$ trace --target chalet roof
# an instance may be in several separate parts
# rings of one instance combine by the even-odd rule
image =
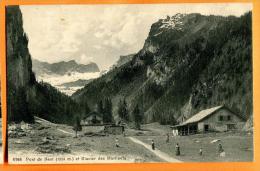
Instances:
[[[218,110],[224,107],[225,106],[216,106],[218,107],[214,107],[207,109],[203,110],[198,113],[194,115],[190,118],[183,122],[181,125],[185,125],[190,123],[194,123],[200,121],[206,117],[212,114]]]
[[[203,110],[197,113],[190,118],[185,121],[182,123],[178,125],[172,126],[175,127],[183,126],[185,125],[198,122],[209,116],[213,114],[220,109],[225,108],[229,110],[228,108],[227,108],[223,105],[219,106],[218,106]],[[240,117],[242,116],[237,115]]]
[[[97,120],[101,120],[103,119],[99,116],[95,115],[90,115],[92,116],[88,116],[88,117],[84,119],[87,120],[93,120],[95,116]]]
[[[102,118],[98,112],[92,111],[94,112],[90,112],[89,115],[90,116],[85,117],[84,120],[90,120],[94,119],[95,116],[97,120],[102,120]]]

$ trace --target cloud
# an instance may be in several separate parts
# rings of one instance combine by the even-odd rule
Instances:
[[[91,61],[95,62],[103,69],[107,69],[117,61],[120,55],[125,55],[138,52],[142,47],[152,24],[167,15],[174,15],[177,13],[192,13],[196,12],[206,15],[232,15],[239,16],[252,9],[252,4],[248,3],[238,3],[220,4],[174,4],[118,5],[70,5],[20,6],[23,14],[24,26],[25,31],[28,35],[29,39],[29,49],[32,57],[43,61],[54,62],[73,59],[81,63],[87,63]]]
[[[91,62],[92,60],[93,62],[93,57],[88,57],[84,54],[83,54],[76,60],[79,64],[80,63],[86,64]]]

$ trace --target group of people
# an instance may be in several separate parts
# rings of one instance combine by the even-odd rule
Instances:
[[[225,157],[225,152],[221,143],[219,143],[218,146],[218,153],[221,157]],[[175,149],[175,154],[176,156],[180,156],[181,155],[180,148],[179,144],[177,143],[176,142]],[[117,148],[120,147],[119,144],[119,140],[117,137],[115,140],[115,145]],[[154,140],[151,140],[151,146],[152,150],[155,150],[155,144]],[[170,136],[168,132],[166,135],[166,143],[169,143],[170,139]],[[203,154],[203,150],[201,147],[199,150],[199,155],[202,156]]]
[[[178,143],[177,143],[175,147],[175,155],[178,156],[180,155],[180,147]],[[152,150],[155,150],[155,144],[153,139],[151,144]],[[167,144],[169,141],[169,136],[166,141]]]
[[[223,147],[221,143],[219,143],[218,146],[218,153],[220,156],[221,157],[225,157],[225,152]],[[180,156],[181,152],[180,151],[180,147],[178,143],[176,143],[175,150],[175,154],[176,156]],[[151,146],[152,150],[155,150],[155,144],[153,139],[151,142]],[[166,135],[166,143],[169,143],[170,137],[168,133]],[[199,155],[202,156],[203,154],[203,149],[201,148],[199,148]]]

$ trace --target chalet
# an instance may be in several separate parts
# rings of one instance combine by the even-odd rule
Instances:
[[[81,120],[81,125],[98,125],[103,124],[103,120],[101,116],[102,115],[94,111],[90,113],[89,114],[89,115]]]
[[[194,115],[190,118],[178,125],[172,126],[174,135],[187,135],[199,133],[214,132],[225,132],[225,131],[241,129],[245,123],[245,119],[239,115],[231,111],[231,110],[224,106],[219,106],[203,110],[198,113]]]

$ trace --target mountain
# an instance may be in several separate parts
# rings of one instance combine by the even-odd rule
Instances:
[[[142,49],[130,59],[131,60],[123,65],[114,68],[99,78],[94,80],[83,88],[72,95],[72,98],[78,102],[86,101],[91,107],[106,98],[112,99],[114,117],[117,118],[117,107],[120,100],[125,99],[131,113],[137,104],[144,115],[144,122],[148,123],[158,121],[162,124],[172,124],[181,122],[182,118],[188,118],[198,111],[207,108],[220,105],[225,105],[235,112],[246,118],[252,117],[252,26],[251,19],[253,13],[249,12],[240,17],[228,16],[229,17],[215,16],[206,16],[199,14],[177,14],[173,16],[162,19],[152,25],[148,36]]]
[[[61,75],[68,74],[72,72],[84,73],[91,72],[100,72],[100,71],[96,63],[90,63],[85,65],[83,64],[78,64],[75,60],[71,60],[66,62],[63,61],[55,63],[49,64],[51,63],[44,62],[34,59],[32,61],[32,69],[35,73],[37,75],[50,74],[54,74]]]
[[[17,6],[8,6],[6,9],[6,25],[7,57],[7,104],[8,122],[19,122],[23,121],[28,122],[34,122],[34,116],[38,116],[56,123],[62,123],[73,124],[73,118],[81,114],[81,109],[79,105],[68,96],[58,91],[57,89],[46,83],[41,82],[37,82],[34,74],[32,70],[32,62],[28,47],[28,38],[23,29],[23,23],[21,9]]]
[[[62,92],[68,95],[72,94],[77,90],[84,87],[85,84],[83,85],[81,80],[91,80],[95,78],[99,77],[100,73],[98,66],[94,63],[90,63],[86,65],[76,63],[76,62],[77,61],[73,60],[66,62],[62,61],[57,63],[52,63],[52,64],[34,59],[32,61],[32,69],[33,71],[36,75],[36,79],[39,81],[47,82]],[[81,82],[81,84],[76,84],[80,82]],[[88,81],[85,83],[90,82]]]

